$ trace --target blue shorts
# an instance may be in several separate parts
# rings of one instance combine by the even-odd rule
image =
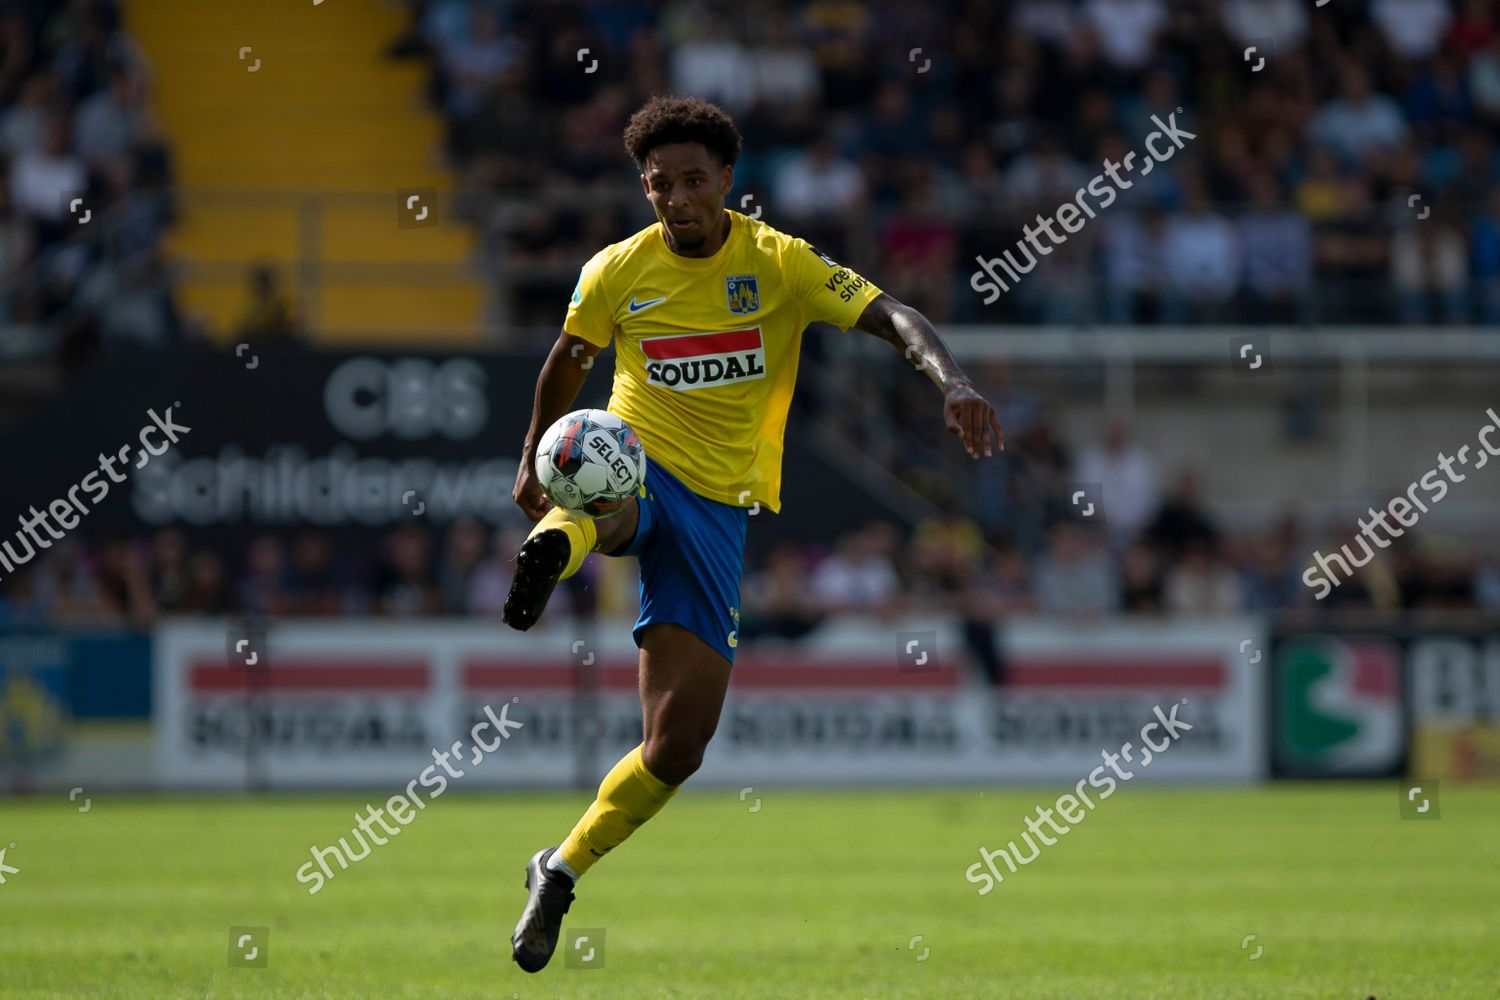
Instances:
[[[675,623],[689,630],[733,664],[739,624],[739,594],[749,510],[700,497],[648,457],[644,496],[638,496],[638,523],[632,542],[610,555],[638,557],[640,565],[640,614],[632,633],[638,647],[644,627],[654,623]]]

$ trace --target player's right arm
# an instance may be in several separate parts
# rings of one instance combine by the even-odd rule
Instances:
[[[541,437],[551,425],[571,410],[598,352],[610,342],[614,332],[613,311],[604,287],[605,258],[602,251],[584,265],[569,305],[562,332],[545,361],[537,385],[531,422],[524,442],[513,497],[524,513],[533,520],[541,518],[552,505],[542,490],[535,469],[536,449]]]
[[[523,446],[513,497],[524,513],[533,520],[538,519],[552,506],[542,490],[535,469],[536,448],[541,437],[550,426],[572,409],[600,347],[563,331],[550,351],[540,374],[534,399],[532,419]]]

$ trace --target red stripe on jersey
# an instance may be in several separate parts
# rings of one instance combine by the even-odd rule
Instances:
[[[762,344],[760,327],[717,333],[651,338],[642,341],[642,350],[647,357],[656,360],[665,360],[715,354],[724,354],[760,348]]]

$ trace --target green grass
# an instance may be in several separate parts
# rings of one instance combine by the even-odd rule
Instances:
[[[82,815],[61,797],[0,801],[0,847],[15,842],[5,861],[21,870],[0,887],[0,997],[190,997],[781,998],[1353,998],[1500,997],[1500,789],[1444,786],[1441,821],[1400,821],[1394,785],[1284,785],[1252,790],[1124,788],[1034,862],[981,898],[962,875],[982,844],[992,848],[1017,835],[1024,815],[1062,789],[802,792],[757,789],[763,806],[752,814],[733,790],[690,790],[585,878],[568,926],[606,928],[603,969],[567,969],[560,956],[539,976],[526,976],[510,962],[507,939],[522,900],[522,865],[533,849],[560,840],[586,802],[583,795],[446,795],[395,838],[310,897],[292,876],[309,849],[347,833],[363,797],[147,799],[99,795]],[[269,967],[231,970],[226,962],[230,925],[269,925]]]

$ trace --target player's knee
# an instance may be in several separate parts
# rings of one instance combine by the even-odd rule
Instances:
[[[699,769],[702,763],[707,741],[694,738],[659,736],[646,741],[643,757],[647,767],[657,779],[668,785],[682,784]]]
[[[638,515],[635,498],[632,499],[625,509],[612,516],[596,520],[597,538],[596,551],[608,555],[614,554],[620,549],[628,545],[634,538]]]

